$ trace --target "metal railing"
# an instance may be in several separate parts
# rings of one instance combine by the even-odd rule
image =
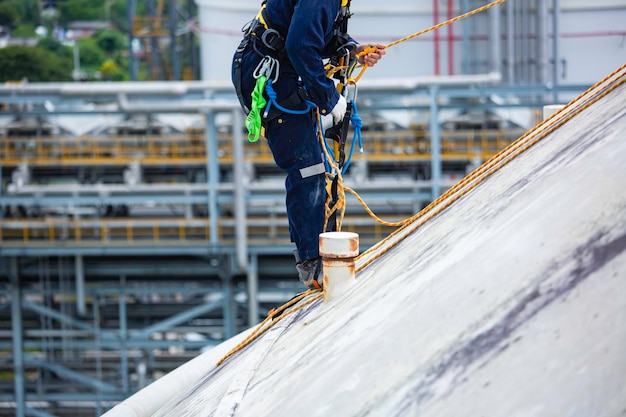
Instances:
[[[110,246],[131,245],[209,245],[211,235],[209,219],[160,218],[148,219],[72,219],[54,218],[56,219],[0,220],[0,245],[7,248],[12,246],[25,247],[31,246],[80,245]],[[290,245],[290,239],[287,217],[283,215],[270,217],[256,216],[247,218],[247,237],[249,245]],[[344,230],[359,233],[363,242],[367,244],[373,244],[384,237],[394,229],[380,225],[367,216],[351,216],[344,221]],[[236,240],[235,218],[219,218],[217,234],[221,245],[234,245]]]
[[[205,165],[207,159],[205,134],[201,132],[191,132],[186,134],[122,136],[36,137],[5,137],[0,140],[0,164],[5,167],[18,165],[24,161],[33,166],[110,165],[125,165],[136,161],[143,165]],[[363,132],[363,154],[355,153],[354,159],[364,158],[369,161],[378,162],[403,160],[426,161],[431,160],[431,145],[429,132],[419,129],[378,132],[372,131]],[[523,134],[522,129],[498,129],[494,130],[470,130],[442,131],[441,136],[441,160],[472,160],[476,158],[487,159]],[[274,163],[269,147],[262,143],[246,143],[244,147],[244,157],[246,161],[258,164]],[[218,137],[218,159],[221,164],[233,163],[233,150],[231,134],[221,133]]]

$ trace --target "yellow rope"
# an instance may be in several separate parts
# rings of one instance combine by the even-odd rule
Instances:
[[[247,337],[234,347],[219,360],[217,361],[216,366],[219,366],[236,353],[247,346],[276,324],[286,317],[290,315],[321,298],[323,295],[320,290],[316,289],[317,290],[309,290],[295,297],[276,309],[272,309],[262,323],[258,325],[256,329],[251,333]],[[287,309],[312,294],[317,294],[308,300],[297,306],[287,311]]]
[[[360,203],[370,216],[376,220],[379,223],[385,226],[394,227],[401,226],[406,223],[411,219],[406,219],[401,221],[393,222],[385,221],[380,218],[372,211],[364,200],[359,196],[357,192],[352,189],[348,187],[344,187],[345,191],[347,191],[353,195]]]
[[[323,230],[327,230],[327,224],[330,217],[336,212],[339,214],[336,217],[336,230],[340,232],[345,212],[345,195],[341,170],[334,164],[327,150],[321,126],[320,118],[318,112],[318,133],[321,144],[327,159],[330,163],[337,176],[337,188],[338,200],[334,207],[328,209],[328,205],[331,199],[331,190],[327,188],[328,197],[326,203],[326,210]],[[480,13],[507,0],[497,0],[488,4],[413,34],[397,40],[386,45],[385,49],[435,30],[470,16]],[[357,198],[369,215],[382,225],[393,227],[401,226],[412,220],[410,219],[397,222],[388,222],[381,219],[371,210],[360,196],[353,189],[345,189]],[[350,77],[355,65],[347,67],[344,64],[336,67],[331,67],[327,66],[327,76],[330,77],[337,71],[349,68],[347,84],[356,84],[363,75],[367,65],[363,65],[360,74],[355,78]],[[364,48],[366,49],[357,55],[357,58],[365,55],[376,50],[374,46]],[[327,181],[333,182],[334,176],[329,176]]]
[[[357,257],[357,261],[370,253],[377,251],[376,255],[357,266],[356,271],[360,271],[403,240],[406,236],[397,240],[391,245],[385,249],[379,250],[383,245],[409,226],[415,224],[413,230],[417,229],[446,209],[512,160],[527,150],[535,144],[594,103],[618,87],[626,82],[625,74],[618,74],[626,69],[626,63],[615,71],[607,76],[538,125],[524,134],[516,141],[505,148],[436,199],[416,215],[404,221],[401,227]],[[610,81],[610,83],[599,91],[595,92],[598,87]],[[616,76],[617,80],[610,80]]]
[[[468,193],[490,176],[554,131],[593,104],[626,82],[626,73],[620,74],[626,70],[626,63],[573,100],[565,106],[490,159],[435,200],[420,212],[409,219],[399,222],[381,222],[390,226],[403,225],[386,238],[357,257],[359,259],[366,255],[378,250],[381,246],[406,228],[421,219],[414,227],[414,231],[452,205],[456,201]],[[276,309],[271,310],[266,318],[255,330],[217,362],[216,366],[220,365],[234,354],[250,344],[282,319],[323,297],[321,290],[317,289],[304,292]],[[395,246],[405,238],[407,234],[363,263],[357,267],[357,271],[361,270]],[[346,187],[363,205],[371,215],[378,219],[354,191]],[[314,293],[315,295],[301,304],[288,309]],[[324,150],[332,166],[336,168],[329,157],[325,145]],[[601,90],[595,91],[598,87],[608,82]],[[336,174],[341,177],[340,171]],[[322,142],[324,137],[320,135]]]
[[[497,0],[490,3],[458,16],[443,22],[441,22],[433,26],[400,39],[392,42],[386,45],[386,48],[388,48],[398,44],[409,40],[422,35],[431,31],[437,30],[437,29],[465,18],[482,12],[488,9],[506,1],[507,0]]]
[[[317,112],[318,136],[322,149],[334,175],[327,173],[326,177],[327,179],[326,187],[327,195],[325,217],[323,231],[327,230],[328,220],[337,211],[337,215],[335,219],[337,232],[341,230],[345,213],[345,195],[342,175],[341,170],[335,162],[329,153],[326,144],[321,123],[321,119],[318,108]],[[329,206],[332,196],[331,188],[332,182],[337,177],[337,202],[333,207],[329,208]]]
[[[499,4],[503,3],[507,0],[497,0],[490,3],[450,19],[435,25],[392,42],[385,45],[385,50],[398,44],[415,38],[440,28],[484,11]],[[361,78],[368,67],[367,65],[358,66],[361,70],[357,77],[348,79],[352,82],[358,82]],[[357,58],[367,55],[368,53],[377,51],[375,47],[366,47],[363,51],[357,54]]]

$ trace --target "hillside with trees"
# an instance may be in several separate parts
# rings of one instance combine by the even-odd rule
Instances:
[[[28,80],[32,82],[82,80],[113,80],[120,81],[128,78],[128,26],[125,0],[0,0],[0,24],[2,36],[0,40],[0,82]],[[97,27],[96,22],[102,27],[89,31],[72,29],[82,23],[86,28]]]

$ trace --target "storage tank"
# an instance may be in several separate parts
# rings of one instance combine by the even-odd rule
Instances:
[[[494,71],[501,72],[505,83],[518,85],[539,84],[590,84],[626,61],[626,46],[622,40],[626,35],[626,3],[622,0],[602,0],[594,2],[575,0],[549,0],[533,2],[508,1],[487,11],[390,48],[386,57],[366,78],[414,77],[435,75],[482,74]],[[488,0],[423,0],[410,2],[399,0],[353,0],[351,9],[354,14],[350,22],[350,34],[361,43],[378,42],[386,44],[486,4]],[[199,8],[199,31],[201,39],[201,72],[203,80],[229,80],[232,55],[242,36],[241,29],[259,10],[261,0],[240,0],[228,2],[221,0],[195,0]]]

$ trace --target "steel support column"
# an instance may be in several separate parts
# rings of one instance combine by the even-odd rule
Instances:
[[[470,51],[470,19],[464,19],[461,23],[463,36],[462,40],[463,60],[462,66],[464,75],[470,74],[470,60],[471,56]],[[468,12],[470,10],[468,0],[461,0],[461,14]]]
[[[501,55],[501,21],[500,17],[501,9],[498,7],[493,7],[489,9],[490,25],[490,31],[491,53],[491,64],[489,70],[494,72],[501,73],[501,64],[502,60]]]
[[[120,292],[118,310],[119,308],[119,326],[120,348],[120,368],[122,383],[122,392],[129,393],[128,357],[127,344],[128,335],[127,320],[126,290],[125,292],[126,280],[123,275],[120,280]]]
[[[86,314],[85,287],[84,264],[83,255],[75,255],[75,279],[76,301],[77,314],[83,318]]]
[[[220,178],[219,177],[218,144],[217,131],[215,121],[215,113],[209,110],[205,113],[206,121],[206,141],[207,159],[206,172],[208,184],[208,208],[210,228],[210,242],[213,247],[217,247],[219,238],[218,233],[218,212],[217,195]]]
[[[560,5],[559,0],[553,0],[553,5],[552,28],[553,33],[552,40],[552,52],[553,56],[552,61],[553,65],[552,70],[552,86],[554,89],[553,102],[558,104],[559,100],[558,88],[559,83],[558,69],[559,61],[559,55],[560,53],[559,48],[560,26]]]
[[[429,88],[430,98],[430,128],[431,150],[431,173],[432,193],[431,197],[434,201],[441,193],[441,189],[440,184],[442,175],[441,152],[441,143],[438,116],[439,107],[438,109],[439,87],[434,85]]]
[[[2,199],[3,193],[3,185],[2,166],[2,161],[0,158],[0,199]],[[4,213],[0,206],[0,219],[2,219]]]
[[[235,335],[235,309],[233,285],[231,271],[231,261],[228,256],[225,255],[220,258],[220,277],[222,281],[223,307],[223,317],[224,339],[226,340]]]
[[[11,318],[12,326],[13,348],[14,389],[15,393],[16,413],[16,417],[25,417],[25,411],[24,361],[22,322],[22,297],[21,282],[18,269],[18,259],[12,256],[9,260],[9,276],[11,287]]]
[[[515,11],[513,2],[509,2],[507,5],[507,81],[510,86],[515,84],[515,31],[514,15]]]
[[[248,325],[251,326],[256,325],[259,321],[258,289],[258,254],[252,254],[250,260],[249,267],[247,273],[248,302]]]
[[[237,253],[237,273],[242,274],[246,273],[248,266],[248,251],[247,226],[246,187],[249,178],[245,178],[244,169],[244,152],[243,148],[244,140],[242,119],[244,114],[238,109],[232,111],[233,125],[233,133],[232,137],[233,145],[233,156],[235,207],[236,255]]]

